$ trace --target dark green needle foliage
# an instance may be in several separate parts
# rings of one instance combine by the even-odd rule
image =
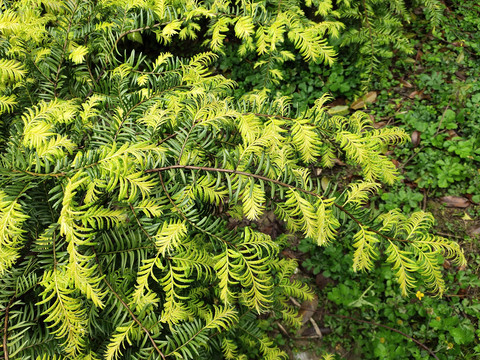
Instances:
[[[345,30],[339,40],[339,46],[346,55],[352,58],[355,65],[360,71],[360,75],[366,87],[370,86],[375,77],[389,69],[384,64],[389,64],[389,60],[396,55],[413,55],[414,47],[404,29],[404,25],[416,20],[420,16],[415,14],[415,10],[421,10],[426,18],[429,28],[434,31],[439,27],[445,5],[440,0],[415,0],[411,1],[399,0],[345,0],[337,2],[338,9],[328,13],[335,16],[345,25]],[[317,1],[321,4],[331,3],[331,1]]]
[[[289,297],[303,301],[312,297],[312,290],[293,278],[297,262],[280,257],[279,249],[286,244],[285,236],[275,239],[249,226],[230,228],[228,218],[234,215],[256,220],[268,209],[273,209],[289,231],[301,233],[320,246],[335,246],[337,229],[347,222],[354,224],[354,270],[370,270],[379,257],[392,265],[402,293],[407,294],[419,281],[440,294],[445,289],[438,259],[441,254],[462,265],[465,257],[456,243],[428,233],[434,218],[420,211],[409,218],[394,210],[375,218],[363,207],[368,198],[382,183],[394,183],[397,170],[384,154],[386,146],[405,142],[408,136],[397,128],[374,129],[368,116],[360,112],[349,117],[329,116],[324,109],[325,96],[304,113],[290,115],[288,98],[272,100],[261,90],[236,100],[230,97],[234,83],[220,75],[210,75],[209,66],[217,55],[208,51],[183,60],[165,50],[149,57],[133,49],[128,42],[154,39],[165,49],[176,39],[196,38],[207,23],[206,46],[221,52],[224,35],[232,29],[248,50],[290,57],[280,47],[287,38],[307,61],[332,61],[332,53],[322,36],[336,27],[304,19],[299,4],[280,4],[177,1],[64,1],[22,0],[2,3],[0,18],[0,99],[2,115],[0,153],[0,318],[4,359],[247,359],[248,348],[261,359],[286,359],[260,325],[259,315],[271,314],[294,326],[300,323]],[[338,195],[324,190],[310,173],[312,168],[332,166],[338,156],[361,169],[359,179]]]

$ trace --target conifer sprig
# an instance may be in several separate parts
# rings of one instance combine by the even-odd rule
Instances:
[[[374,218],[364,207],[367,198],[382,185],[396,180],[396,170],[383,151],[408,140],[406,134],[397,128],[373,129],[370,118],[360,112],[347,117],[329,116],[325,108],[328,96],[318,99],[310,110],[292,116],[289,98],[270,99],[266,91],[259,90],[238,99],[231,98],[234,82],[211,71],[218,56],[210,50],[182,60],[171,53],[141,54],[130,45],[155,38],[163,46],[200,35],[204,19],[212,20],[204,37],[207,48],[221,54],[230,35],[239,37],[239,53],[256,55],[257,68],[275,82],[283,77],[278,65],[295,58],[297,52],[304,60],[330,63],[335,57],[327,42],[327,35],[337,36],[342,27],[337,21],[314,22],[304,16],[301,2],[232,5],[226,2],[115,0],[89,1],[6,1],[0,11],[0,30],[3,39],[0,63],[0,108],[3,130],[0,152],[0,300],[4,358],[137,359],[209,359],[214,355],[247,359],[244,349],[255,347],[263,359],[280,359],[288,356],[271,341],[258,322],[258,314],[269,313],[296,327],[301,323],[289,299],[311,300],[313,291],[293,277],[298,264],[281,256],[286,236],[274,238],[255,229],[250,223],[273,213],[291,230],[322,246],[333,245],[346,226],[354,226],[354,270],[369,271],[378,260],[391,264],[403,295],[422,282],[439,295],[445,288],[437,257],[444,256],[462,265],[465,261],[461,248],[452,241],[429,234],[434,219],[423,211],[408,217],[395,210]],[[310,169],[332,166],[337,157],[359,167],[361,180],[347,186],[343,192],[323,187]],[[317,10],[324,17],[333,9],[325,6]],[[237,226],[231,221],[235,216],[243,221]]]

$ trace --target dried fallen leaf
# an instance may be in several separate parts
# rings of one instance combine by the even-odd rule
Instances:
[[[440,198],[440,202],[441,201],[446,204],[447,207],[464,208],[469,207],[470,203],[467,198],[456,196],[447,196]]]
[[[296,254],[292,251],[288,249],[281,251],[282,256],[289,259],[297,259],[297,258]]]
[[[480,227],[476,228],[475,228],[468,231],[468,234],[473,237],[477,237],[476,236],[480,237]]]
[[[322,338],[323,336],[323,335],[320,329],[314,319],[310,318],[310,321],[312,325],[315,330],[315,332],[318,338]]]
[[[379,122],[377,122],[373,123],[373,127],[376,129],[378,129],[382,128],[386,126],[387,122],[383,121]]]
[[[450,130],[447,131],[448,136],[449,135],[446,139],[446,140],[450,140],[457,137],[460,137],[455,131],[450,129]]]
[[[421,139],[421,132],[420,132],[416,130],[411,134],[411,140],[413,147],[417,147],[420,143]]]
[[[358,110],[364,108],[365,106],[365,100],[364,102],[363,98],[359,98],[350,104],[350,108],[354,110]]]
[[[315,278],[315,282],[319,290],[323,290],[325,288],[329,285],[334,283],[335,282],[331,279],[327,277],[325,277],[322,273],[318,273]]]
[[[399,81],[402,86],[406,88],[411,88],[414,86],[409,82],[405,80],[401,79]]]
[[[458,78],[463,81],[467,80],[466,79],[466,76],[464,72],[458,71],[456,71],[455,74],[457,77]]]
[[[314,315],[316,310],[317,310],[318,304],[318,297],[315,295],[313,299],[310,301],[304,301],[301,305],[299,312],[299,317],[302,317],[302,324],[304,324],[309,321],[312,316]]]
[[[400,163],[399,161],[395,159],[391,159],[392,162],[397,169],[400,167]]]
[[[412,92],[407,96],[411,99],[415,99],[413,98],[417,97],[419,98],[422,99],[423,91],[424,90],[418,91],[416,90]]]
[[[377,97],[377,92],[375,91],[371,91],[366,94],[352,103],[349,107],[354,110],[358,110],[363,108],[368,104],[375,102],[375,101]]]
[[[364,101],[367,103],[374,103],[376,100],[377,96],[377,92],[375,91],[369,91],[364,97]]]

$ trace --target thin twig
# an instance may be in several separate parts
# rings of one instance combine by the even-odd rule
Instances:
[[[69,35],[73,22],[73,18],[78,8],[78,2],[76,2],[69,23],[66,33],[65,41],[63,46],[62,53],[61,61],[59,62],[54,82],[54,96],[57,97],[57,89],[62,65],[65,59],[66,51],[67,46],[69,41]]]
[[[138,319],[133,312],[125,302],[106,279],[101,269],[97,255],[96,250],[92,247],[98,267],[100,273],[103,281],[114,295],[121,303],[128,312],[133,319],[140,327],[145,333],[151,342],[156,351],[158,352],[163,360],[166,360],[165,356],[162,352],[158,347],[150,333]]]
[[[229,245],[233,248],[237,247],[230,242],[222,238],[215,234],[211,233],[208,231],[199,226],[195,223],[191,221],[177,205],[169,194],[160,171],[158,174],[161,184],[166,196],[171,204],[175,209],[183,218],[183,219],[196,229],[224,243]]]
[[[149,246],[145,246],[127,249],[125,250],[117,250],[113,251],[103,252],[98,253],[99,256],[103,256],[121,253],[127,252],[131,252],[141,250],[155,249],[155,245],[151,245]]]
[[[306,190],[284,182],[266,177],[261,175],[235,170],[219,168],[214,168],[197,166],[183,165],[172,165],[164,167],[151,169],[145,171],[145,173],[161,172],[174,169],[199,170],[201,171],[226,173],[251,177],[276,184],[285,187],[296,190],[303,193],[319,198],[323,198],[322,196],[312,191]],[[334,203],[332,204],[348,216],[360,226],[364,227],[363,223],[341,205]],[[372,232],[386,239],[394,241],[405,242],[411,242],[408,240],[394,238],[384,234],[379,231],[369,227],[367,229]]]
[[[312,324],[314,329],[316,333],[318,338],[322,338],[323,336],[323,335],[319,327],[313,318],[310,318],[309,320],[311,324]]]
[[[177,164],[180,164],[181,160],[182,157],[185,149],[185,147],[191,134],[197,123],[197,122],[198,121],[194,120],[190,129],[186,136],[186,137],[182,145],[181,150],[179,154]]]
[[[422,210],[425,211],[426,209],[428,197],[429,192],[429,188],[425,189],[424,188],[423,194],[424,192],[423,196],[424,194],[423,203]]]
[[[176,132],[174,133],[169,135],[163,139],[158,142],[157,146],[160,145],[166,141],[177,136],[180,133]]]
[[[399,170],[403,169],[406,165],[422,151],[425,146],[423,144],[417,151],[412,154],[409,158],[398,167]]]
[[[161,23],[157,23],[153,25],[135,29],[133,29],[126,31],[119,35],[115,42],[110,50],[108,55],[111,55],[116,48],[120,40],[124,38],[126,36],[133,33],[137,32],[141,32],[141,31],[154,29],[160,27],[160,26],[169,24],[171,22],[165,22]],[[109,61],[106,57],[105,63],[96,79],[94,79],[92,86],[89,92],[86,97],[87,99],[93,92],[95,87],[103,75],[105,74],[107,66],[109,65]],[[183,20],[185,19],[180,19]]]
[[[409,162],[421,152],[425,146],[426,145],[423,145],[403,163],[399,166],[399,169],[403,169]],[[432,136],[435,137],[439,134],[441,125],[442,125],[445,115],[446,111],[448,110],[450,106],[450,102],[449,102],[443,112],[442,116],[438,125],[435,134]]]
[[[341,315],[335,314],[325,313],[325,315],[346,319],[375,326],[382,327],[389,330],[397,333],[407,338],[428,352],[437,360],[439,360],[439,359],[433,351],[428,347],[419,341],[415,339],[411,336],[401,331],[391,327],[378,323],[373,322],[348,316]]]
[[[129,206],[133,214],[138,225],[142,231],[147,237],[148,239],[154,243],[154,241],[150,235],[145,229],[138,218],[135,212],[135,210],[134,208],[130,203]]]
[[[4,358],[5,360],[9,360],[9,356],[7,344],[8,336],[8,327],[9,313],[10,307],[12,304],[15,298],[15,296],[10,299],[10,300],[5,310],[4,330],[3,331],[3,346]]]
[[[66,174],[65,172],[57,173],[53,173],[47,174],[37,173],[25,170],[13,169],[0,168],[1,169],[3,170],[4,169],[14,173],[29,174],[27,175],[42,177],[55,177],[57,178],[61,176],[65,176]]]
[[[462,236],[457,235],[453,234],[443,233],[444,232],[435,231],[435,234],[438,235],[446,237],[451,237],[460,239],[464,239],[464,237]]]
[[[34,66],[40,73],[45,79],[53,85],[55,86],[55,85],[54,81],[47,77],[41,70],[37,65],[35,61],[32,62]]]
[[[368,11],[365,0],[362,0],[363,6],[364,8],[365,22],[369,32],[369,35],[371,50],[372,59],[375,59],[375,50],[373,36],[372,28],[370,22],[368,14]],[[374,67],[373,63],[372,63],[369,69],[369,73],[368,84],[370,85],[373,73],[373,67]]]
[[[447,110],[449,109],[450,105],[450,100],[443,112],[442,116],[438,125],[435,133],[433,137],[435,137],[439,134],[440,128],[442,124]]]
[[[412,341],[419,346],[430,353],[436,360],[439,360],[435,353],[428,347],[426,345],[415,339],[411,336],[401,331],[383,324],[365,320],[343,315],[333,314],[327,312],[323,312],[323,315],[340,318],[347,319],[354,321],[363,323],[375,326],[382,327],[391,331],[393,331],[407,338]],[[300,305],[294,298],[290,297],[290,299],[297,307],[301,307]],[[319,312],[323,310],[316,310],[313,312]],[[314,326],[316,333],[317,329],[315,327],[316,323]]]
[[[177,85],[170,88],[161,91],[157,93],[153,93],[150,97],[143,99],[137,103],[127,111],[127,112],[123,117],[121,122],[118,127],[117,131],[115,132],[114,139],[112,140],[116,141],[117,138],[123,125],[132,111],[136,109],[139,106],[148,101],[152,100],[152,99],[161,95],[168,91],[171,91],[180,88],[185,85]],[[121,99],[120,95],[119,98]]]
[[[280,322],[276,322],[276,324],[279,328],[282,333],[289,338],[291,338],[289,333],[288,332],[282,325]]]

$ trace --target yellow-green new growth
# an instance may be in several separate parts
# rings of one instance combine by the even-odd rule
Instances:
[[[55,1],[5,1],[0,14],[3,54],[0,64],[0,107],[4,128],[0,159],[0,269],[1,273],[0,322],[5,325],[4,357],[33,359],[53,348],[68,359],[116,359],[122,357],[171,359],[250,358],[241,351],[254,347],[265,360],[287,358],[259,324],[258,314],[278,316],[294,326],[300,325],[297,309],[291,305],[291,297],[301,301],[311,299],[314,292],[298,280],[292,280],[298,263],[279,255],[288,242],[285,234],[274,238],[253,229],[264,212],[273,210],[288,230],[321,245],[336,246],[335,241],[353,228],[354,270],[369,270],[380,260],[391,264],[403,295],[422,284],[441,294],[444,288],[439,257],[443,256],[460,265],[466,261],[458,244],[428,233],[434,221],[431,216],[420,211],[407,218],[396,210],[374,219],[364,204],[381,182],[393,183],[397,171],[385,153],[388,146],[404,143],[409,137],[397,128],[374,129],[370,117],[360,111],[347,117],[330,116],[325,105],[329,98],[325,94],[310,109],[296,113],[287,97],[272,99],[268,91],[259,89],[238,99],[231,98],[235,82],[212,72],[219,57],[208,51],[184,60],[169,52],[148,56],[135,51],[132,42],[158,40],[164,47],[178,40],[200,37],[217,52],[225,51],[227,38],[238,37],[240,54],[250,54],[265,84],[282,79],[281,65],[298,55],[310,61],[331,63],[334,55],[325,38],[338,35],[339,21],[314,22],[304,16],[304,2],[238,3],[155,0]],[[319,170],[335,164],[336,158],[358,168],[363,180],[350,184],[322,186]],[[340,17],[330,6],[311,2],[321,16]]]

